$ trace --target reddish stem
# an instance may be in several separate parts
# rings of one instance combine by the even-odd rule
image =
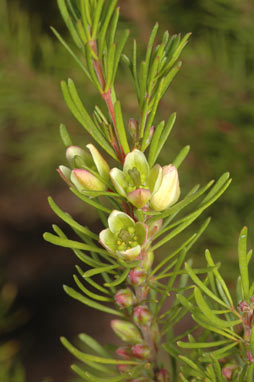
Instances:
[[[111,142],[111,143],[118,157],[123,164],[125,156],[125,155],[122,147],[116,125],[116,122],[114,109],[111,92],[111,88],[106,92],[102,92],[102,96],[106,103],[108,108],[109,113],[111,117],[113,124],[115,135],[117,139],[117,143],[114,138]],[[97,60],[93,59],[93,65],[97,75],[97,77],[103,90],[105,89],[106,84],[103,72],[102,63],[101,65],[101,60]],[[96,55],[97,57],[97,47],[96,40],[91,40],[89,44]]]

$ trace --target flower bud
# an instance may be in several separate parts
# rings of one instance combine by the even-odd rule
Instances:
[[[114,297],[116,304],[121,308],[127,308],[131,306],[135,303],[135,297],[133,293],[130,289],[131,288],[125,288],[127,289],[122,289],[117,292]]]
[[[129,365],[123,364],[119,364],[116,366],[119,372],[122,373],[126,373],[130,370],[131,366]]]
[[[169,375],[169,374],[165,368],[162,368],[156,375],[156,381],[161,382],[170,382]]]
[[[128,128],[131,135],[135,143],[137,141],[138,135],[138,123],[134,118],[130,118],[129,122],[128,123]]]
[[[108,164],[97,149],[93,144],[88,144],[86,147],[88,148],[91,154],[96,167],[99,174],[105,181],[109,180],[109,174],[110,168]]]
[[[129,193],[127,196],[128,201],[137,208],[143,208],[148,202],[150,200],[151,194],[150,190],[146,189],[139,188]]]
[[[94,175],[87,170],[83,169],[74,169],[71,174],[71,180],[78,190],[78,191],[82,192],[83,190],[96,191],[105,191],[107,186]]]
[[[90,167],[92,164],[92,160],[89,154],[84,150],[78,146],[77,146],[71,145],[73,146],[69,146],[66,150],[66,158],[72,168],[73,168],[77,167],[76,160],[78,157],[80,161],[80,164],[84,164]]]
[[[125,347],[120,347],[116,350],[116,354],[124,359],[130,359],[132,355],[130,346],[123,346]]]
[[[111,322],[111,326],[116,335],[120,337],[123,341],[133,343],[133,344],[142,342],[142,338],[138,329],[135,325],[130,322],[122,320],[112,320]]]
[[[143,264],[142,264],[145,271],[149,271],[150,270],[153,263],[154,257],[153,251],[149,250],[150,251],[147,251],[143,259]]]
[[[156,211],[161,211],[166,209],[175,203],[178,199],[180,195],[180,190],[178,174],[176,167],[172,165],[168,165],[163,167],[162,174],[162,180],[158,191],[153,194],[151,198],[150,203],[151,207]]]
[[[150,355],[150,351],[149,347],[145,344],[134,344],[136,345],[132,346],[131,351],[133,356],[140,359],[148,359]]]
[[[139,267],[138,267],[131,269],[128,275],[128,279],[131,285],[135,286],[139,286],[143,284],[147,276],[147,275],[144,269]]]
[[[133,319],[136,324],[142,326],[150,326],[152,322],[153,316],[152,318],[152,314],[146,305],[142,305],[135,307],[133,313]]]
[[[71,172],[71,170],[67,167],[63,165],[60,165],[58,169],[57,170],[57,171],[63,180],[70,186],[72,186],[72,184],[70,180]]]
[[[148,239],[154,238],[152,237],[161,229],[163,221],[164,220],[160,219],[154,222],[149,226],[148,233]]]
[[[222,369],[222,374],[226,379],[227,381],[231,381],[233,374],[234,370],[237,369],[237,366],[232,364],[226,364]]]

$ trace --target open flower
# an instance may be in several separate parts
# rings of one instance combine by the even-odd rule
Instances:
[[[90,152],[89,153],[77,146],[69,146],[66,151],[66,158],[70,165],[72,169],[65,166],[59,166],[58,171],[60,175],[69,185],[74,185],[80,193],[85,190],[96,191],[103,191],[107,189],[106,183],[109,181],[109,171],[110,169],[107,163],[93,144],[89,144],[86,146]]]
[[[180,191],[178,175],[176,167],[172,165],[164,166],[163,168],[157,164],[151,169],[150,168],[144,153],[135,148],[132,152],[128,153],[125,159],[123,167],[123,171],[117,168],[113,168],[110,172],[111,180],[117,192],[124,197],[137,208],[142,208],[149,204],[156,211],[162,211],[177,201],[180,195]]]
[[[133,219],[130,216],[123,212],[115,210],[113,210],[108,218],[108,222],[109,228],[102,230],[99,236],[100,243],[106,248],[108,252],[121,258],[128,261],[132,261],[136,259],[140,253],[145,242],[147,237],[147,226],[143,223],[139,222],[135,223]]]

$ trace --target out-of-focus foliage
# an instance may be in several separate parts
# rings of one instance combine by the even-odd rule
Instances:
[[[14,330],[20,323],[24,322],[25,316],[23,311],[17,311],[13,313],[10,312],[14,300],[17,292],[16,287],[12,284],[2,284],[0,291],[0,381],[9,382],[25,382],[25,373],[23,368],[21,364],[18,359],[19,343],[15,340],[10,339],[10,340],[3,341],[4,336]]]
[[[175,138],[183,144],[185,141],[191,144],[192,149],[189,164],[189,178],[191,182],[199,176],[217,176],[225,167],[229,170],[233,179],[232,185],[221,201],[214,206],[212,215],[216,217],[216,221],[208,231],[209,238],[212,242],[220,245],[216,252],[231,259],[232,250],[230,246],[230,241],[243,224],[249,224],[252,237],[254,232],[252,226],[254,215],[254,203],[253,198],[254,180],[253,176],[254,162],[253,152],[254,132],[254,109],[253,105],[254,83],[254,47],[252,37],[254,33],[254,5],[252,1],[246,0],[241,1],[235,0],[229,2],[225,0],[206,1],[200,0],[191,1],[180,0],[162,1],[161,7],[163,23],[171,28],[172,32],[180,32],[192,31],[191,46],[186,49],[183,70],[175,84],[174,93],[170,95],[169,106],[177,110],[180,135]],[[228,267],[229,274],[232,268]]]

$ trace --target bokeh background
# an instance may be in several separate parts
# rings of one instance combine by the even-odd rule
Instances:
[[[7,382],[67,382],[72,378],[69,369],[71,358],[59,343],[58,337],[63,334],[70,339],[82,330],[104,341],[110,341],[111,334],[107,330],[107,319],[71,300],[63,293],[62,284],[71,284],[76,261],[69,251],[51,246],[42,240],[42,234],[54,222],[66,229],[51,212],[47,203],[47,196],[52,195],[60,206],[96,231],[99,227],[98,217],[95,212],[81,205],[68,191],[57,175],[55,168],[64,161],[64,149],[58,136],[58,127],[61,122],[66,124],[78,144],[85,146],[89,138],[67,110],[60,92],[59,81],[71,77],[77,83],[89,111],[100,101],[95,90],[87,81],[71,58],[50,32],[49,26],[53,25],[69,40],[68,34],[59,15],[55,0],[0,0],[0,170],[1,174],[0,205],[0,322],[0,380]],[[137,37],[141,56],[151,28],[157,20],[161,26],[161,34],[165,28],[171,33],[193,32],[190,43],[183,53],[183,65],[161,105],[159,119],[166,118],[173,111],[177,111],[177,122],[166,149],[161,153],[162,164],[169,163],[183,146],[191,144],[191,152],[180,170],[183,193],[197,183],[203,184],[229,170],[234,181],[226,193],[208,212],[213,219],[204,236],[193,249],[193,256],[198,264],[202,264],[204,248],[209,247],[217,260],[222,262],[222,270],[230,285],[234,285],[237,274],[236,246],[238,233],[243,225],[249,226],[249,242],[253,247],[254,227],[254,153],[254,43],[254,0],[121,0],[121,26],[131,28],[131,37]],[[121,66],[117,88],[127,119],[137,114],[135,94],[127,70]]]

